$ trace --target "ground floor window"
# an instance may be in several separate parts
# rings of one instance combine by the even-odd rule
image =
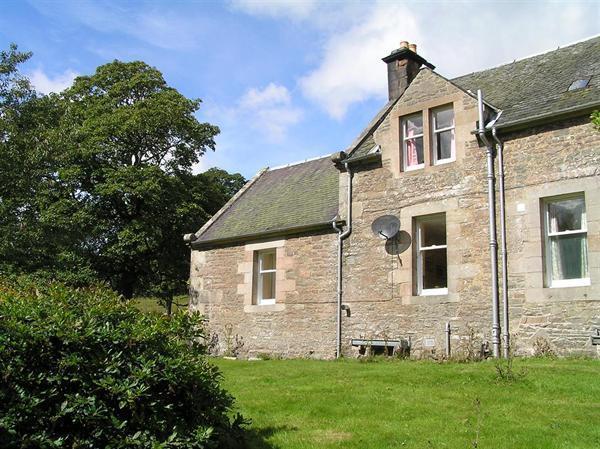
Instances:
[[[254,289],[255,303],[259,305],[270,305],[275,304],[276,300],[276,250],[274,249],[255,251]]]
[[[544,247],[546,287],[563,287],[583,285],[589,285],[590,281],[588,269],[587,246],[587,231],[585,201],[583,193],[543,199],[542,204],[544,223]]]
[[[439,295],[448,293],[447,284],[447,256],[446,225],[445,214],[438,214],[425,216],[416,218],[415,222],[416,228],[416,289],[418,295]]]

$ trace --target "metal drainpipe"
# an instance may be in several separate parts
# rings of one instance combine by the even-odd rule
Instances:
[[[352,230],[352,179],[353,175],[350,169],[348,162],[344,164],[348,177],[348,193],[347,202],[348,206],[347,219],[347,229],[344,231],[336,225],[335,220],[332,223],[333,227],[338,233],[338,255],[337,278],[337,296],[336,319],[336,359],[340,358],[341,354],[341,338],[342,304],[342,298],[343,296],[342,281],[343,241],[351,234]]]
[[[503,348],[503,356],[508,359],[510,355],[509,311],[508,294],[507,248],[506,233],[505,206],[505,194],[504,177],[503,154],[503,143],[498,137],[495,125],[492,129],[492,136],[496,142],[497,154],[498,154],[499,174],[500,216],[501,245],[502,281],[503,327],[502,325]]]
[[[490,253],[492,281],[492,340],[493,356],[497,359],[500,355],[500,331],[498,287],[497,245],[496,224],[495,201],[494,155],[493,147],[485,135],[485,128],[483,118],[483,100],[481,90],[478,90],[479,128],[477,132],[482,142],[486,145],[487,155],[488,204],[489,212]]]

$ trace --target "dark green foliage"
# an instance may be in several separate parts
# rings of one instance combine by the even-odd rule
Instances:
[[[198,340],[204,333],[200,316],[184,313],[175,314],[170,318],[154,314],[145,314],[123,302],[108,289],[94,288],[77,290],[54,284],[44,287],[31,283],[10,284],[0,280],[0,445],[3,449],[48,448],[241,448],[243,419],[238,415],[232,422],[228,415],[234,399],[219,387],[220,373],[205,358],[205,346]]]
[[[166,83],[160,71],[142,62],[112,62],[99,67],[93,75],[78,77],[70,88],[59,94],[44,96],[37,95],[26,78],[19,71],[19,65],[29,59],[32,54],[20,52],[12,45],[8,51],[0,53],[0,233],[0,271],[6,274],[33,273],[44,278],[58,279],[76,286],[84,286],[99,280],[107,282],[127,298],[137,294],[157,295],[168,305],[173,295],[185,292],[189,269],[189,250],[182,240],[183,234],[199,229],[245,182],[242,176],[217,169],[194,175],[191,168],[207,150],[214,150],[218,127],[197,121],[195,114],[200,106],[200,100],[186,98]]]
[[[600,111],[594,111],[591,115],[591,119],[593,124],[596,128],[596,129],[600,131]]]

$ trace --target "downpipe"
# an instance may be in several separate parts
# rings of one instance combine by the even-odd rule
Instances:
[[[342,315],[342,302],[343,294],[342,281],[343,273],[342,269],[343,255],[343,241],[350,236],[352,229],[352,182],[353,174],[347,161],[344,165],[348,176],[347,207],[347,227],[345,231],[338,227],[334,219],[332,223],[333,228],[338,232],[337,276],[337,293],[336,316],[336,347],[335,356],[337,360],[341,357]]]
[[[477,133],[486,147],[487,161],[488,196],[490,247],[492,302],[492,346],[494,358],[499,358],[500,354],[500,337],[498,283],[498,269],[496,221],[495,204],[495,187],[494,164],[494,148],[485,134],[484,113],[482,93],[480,89],[477,91],[478,101],[479,125]]]
[[[510,356],[510,342],[509,319],[508,284],[507,257],[506,222],[505,207],[505,189],[504,182],[503,145],[502,141],[498,137],[495,125],[492,129],[492,136],[496,143],[498,158],[499,197],[501,245],[502,283],[502,296],[503,316],[502,335],[503,339],[502,343],[503,355],[507,360]]]

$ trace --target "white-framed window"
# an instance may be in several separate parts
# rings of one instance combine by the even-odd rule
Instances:
[[[276,249],[268,249],[255,252],[255,301],[257,305],[270,305],[275,304],[276,300]]]
[[[417,291],[417,295],[444,295],[448,293],[447,282],[447,251],[446,226],[445,213],[425,216],[416,218],[416,261]]]
[[[432,132],[432,151],[434,164],[441,164],[451,162],[455,160],[455,127],[453,105],[447,105],[432,110],[431,114]]]
[[[423,114],[421,112],[406,116],[401,119],[402,133],[402,152],[403,166],[405,171],[423,168],[424,166],[424,154],[423,131]]]
[[[590,285],[587,249],[587,232],[585,198],[583,192],[559,197],[543,198],[542,203],[544,222],[544,237],[545,275],[547,287],[564,287]]]

